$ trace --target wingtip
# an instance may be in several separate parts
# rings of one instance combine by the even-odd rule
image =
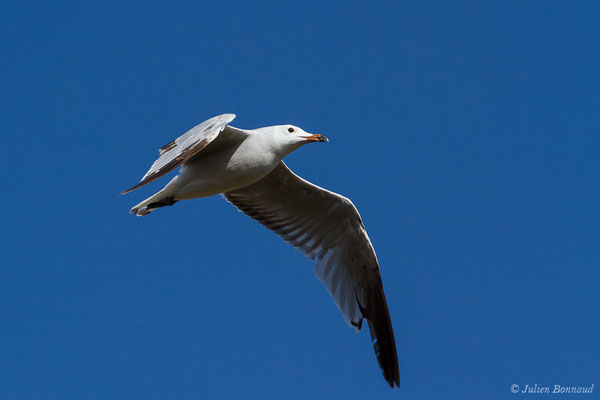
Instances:
[[[400,380],[398,370],[397,372],[396,370],[397,374],[393,379],[388,380],[388,382],[389,386],[393,389],[394,387],[399,388],[400,388]]]
[[[137,187],[136,188],[137,184],[136,186],[132,187],[121,192],[118,194],[122,195],[126,194],[136,189]]]
[[[159,177],[157,176],[147,180],[145,176],[139,183],[132,187],[121,192],[120,194],[123,195],[133,191],[157,179]]]
[[[378,285],[371,293],[369,301],[366,308],[366,315],[363,313],[367,319],[374,349],[380,367],[383,373],[384,378],[392,388],[395,386],[400,387],[399,368],[394,335],[386,300],[383,291],[383,287],[380,280]]]
[[[400,384],[399,369],[394,369],[396,370],[382,370],[384,379],[385,379],[390,387],[391,388],[400,388]]]

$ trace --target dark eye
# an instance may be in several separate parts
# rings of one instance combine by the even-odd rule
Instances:
[[[288,132],[293,133],[294,131],[294,130],[291,126],[289,129],[288,127]]]

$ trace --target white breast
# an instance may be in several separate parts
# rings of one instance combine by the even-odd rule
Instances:
[[[281,160],[277,155],[264,145],[264,141],[258,135],[251,135],[237,146],[224,148],[223,150],[199,157],[181,167],[181,174],[178,179],[181,186],[175,195],[178,200],[206,197],[233,190],[250,185],[266,176],[276,167]]]

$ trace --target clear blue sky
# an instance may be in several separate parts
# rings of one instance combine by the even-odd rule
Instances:
[[[2,399],[380,399],[521,398],[509,392],[510,384],[597,385],[593,398],[600,392],[600,157],[600,6],[597,1],[465,2],[173,2],[21,2],[0,4],[0,108],[2,161],[0,315],[0,390]],[[117,194],[138,181],[157,154],[156,149],[201,121],[227,111],[239,115],[233,125],[244,129],[288,122],[328,136],[331,143],[305,146],[287,159],[291,169],[308,180],[352,198],[359,209],[378,255],[398,348],[402,388],[391,391],[380,374],[367,332],[356,335],[346,325],[327,292],[315,278],[312,264],[270,232],[217,197],[184,202],[139,219],[127,213],[131,206],[164,185],[165,179],[124,197]]]

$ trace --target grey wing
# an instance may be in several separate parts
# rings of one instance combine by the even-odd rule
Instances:
[[[312,259],[316,258],[315,271],[317,278],[325,284],[348,325],[359,331],[361,327],[363,318],[367,320],[378,361],[390,386],[399,385],[399,372],[394,335],[381,280],[377,258],[358,212],[349,199],[314,185],[296,175],[282,161],[269,175],[252,185],[233,191],[224,193],[224,197],[237,208],[280,236],[287,242],[298,248]]]
[[[128,193],[157,179],[163,176],[195,156],[204,149],[219,136],[230,136],[243,135],[243,131],[226,125],[235,118],[235,114],[223,114],[207,120],[194,127],[184,134],[162,147],[159,151],[160,156],[152,165],[148,171],[142,178],[138,184],[122,192],[121,194]]]

